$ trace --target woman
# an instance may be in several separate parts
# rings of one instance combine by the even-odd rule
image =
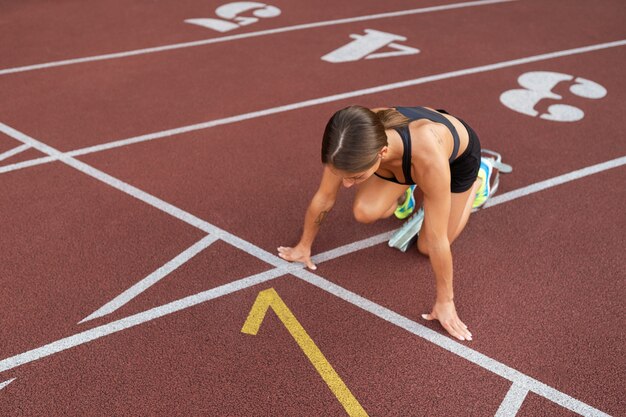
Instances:
[[[488,195],[490,169],[481,169],[480,144],[477,135],[466,123],[444,111],[421,107],[407,107],[368,109],[360,106],[351,106],[335,113],[326,126],[322,144],[322,162],[325,166],[321,183],[306,212],[301,239],[295,247],[278,247],[279,256],[285,260],[301,262],[311,269],[317,269],[311,260],[311,246],[326,215],[332,208],[341,185],[348,187],[359,184],[353,209],[357,221],[367,223],[396,214],[400,218],[408,216],[407,207],[412,208],[414,187],[406,188],[414,183],[423,193],[424,220],[417,242],[417,250],[430,259],[436,280],[436,299],[431,313],[421,316],[427,320],[438,320],[451,335],[461,340],[473,340],[467,327],[457,316],[453,298],[453,266],[450,246],[465,227],[475,201],[485,200]],[[404,203],[398,203],[404,196]]]

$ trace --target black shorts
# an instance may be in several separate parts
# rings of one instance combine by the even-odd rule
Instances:
[[[474,130],[466,123],[462,120],[457,118],[465,127],[469,134],[469,141],[466,150],[450,164],[451,180],[451,192],[456,193],[462,193],[470,189],[475,181],[480,167],[481,153],[481,147],[479,139]]]

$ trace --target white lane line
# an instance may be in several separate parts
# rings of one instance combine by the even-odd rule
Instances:
[[[397,313],[333,283],[307,270],[301,269],[291,272],[297,277],[351,304],[432,343],[500,376],[513,382],[526,389],[534,392],[560,405],[584,416],[596,416],[609,417],[605,413],[551,387],[489,357],[428,328]]]
[[[175,128],[116,141],[81,149],[67,153],[70,156],[78,156],[90,153],[116,148],[121,146],[164,138],[185,133],[248,120],[319,105],[355,97],[384,92],[457,77],[495,70],[539,61],[579,54],[626,45],[626,40],[611,42],[537,55],[508,61],[459,70],[398,82],[328,96],[257,111],[242,114],[186,126]]]
[[[207,301],[243,290],[304,268],[303,264],[293,263],[284,263],[276,268],[254,275],[190,296],[186,297],[146,311],[90,329],[14,356],[5,359],[0,362],[0,372],[8,371],[17,367],[112,334],[161,317],[186,309]],[[321,263],[351,252],[345,249],[348,247],[353,251],[359,250],[358,245],[352,244],[322,253],[317,262]],[[372,239],[381,239],[375,236],[374,238],[364,239],[362,243],[363,247],[371,246]]]
[[[316,255],[311,258],[314,263],[320,263],[343,256],[347,254],[351,253],[374,246],[384,242],[387,242],[395,230],[382,233],[359,241],[348,244],[342,246]]]
[[[0,383],[0,390],[1,390],[7,386],[15,380],[17,378],[12,378],[14,379],[11,379],[7,381]]]
[[[263,283],[304,268],[303,264],[293,263],[282,263],[279,267],[232,282],[191,296],[186,297],[146,311],[87,330],[5,359],[0,362],[0,372],[8,371],[17,367],[92,341],[138,325],[197,305]],[[347,245],[322,253],[317,261],[318,264],[360,249],[358,243]],[[373,240],[380,239],[380,235],[362,241],[362,247],[372,246]],[[1,123],[0,129],[4,127]]]
[[[18,154],[30,148],[30,146],[25,144],[16,147],[10,150],[3,153],[0,153],[0,161],[2,161]]]
[[[218,239],[216,236],[208,235],[153,272],[107,303],[90,315],[79,322],[79,324],[110,314],[123,306],[155,284],[205,249]]]
[[[519,385],[525,389],[530,390],[560,405],[584,416],[608,416],[602,412],[495,360],[490,358],[428,328],[305,270],[299,265],[291,264],[286,267],[276,268],[209,290],[168,303],[164,305],[61,339],[0,361],[0,373],[20,366],[147,322],[194,306],[271,280],[290,273],[317,287],[414,334]]]
[[[59,154],[71,157],[79,156],[130,145],[165,138],[190,132],[267,116],[351,98],[419,85],[442,80],[501,69],[530,63],[622,46],[626,45],[626,40],[599,44],[538,55],[486,65],[427,76],[405,81],[399,82],[313,99],[276,107],[185,126],[119,140],[83,148],[68,152]],[[59,158],[57,156],[40,158],[29,161],[29,165],[22,163],[7,166],[0,168],[0,174],[27,167],[43,164]]]
[[[121,58],[180,49],[256,37],[307,29],[365,21],[441,11],[516,1],[518,0],[484,0],[480,1],[473,1],[392,12],[382,13],[356,17],[317,22],[259,31],[202,40],[134,50],[123,52],[106,54],[88,57],[64,60],[0,70],[1,75],[83,63]]]
[[[36,149],[46,154],[54,157],[60,161],[98,180],[178,219],[209,234],[213,235],[239,249],[260,259],[273,266],[281,266],[288,265],[288,263],[272,254],[197,217],[177,207],[105,173],[96,169],[89,165],[66,155],[55,149],[5,124],[0,123],[0,131],[13,138],[27,144]]]
[[[541,191],[578,179],[611,169],[626,165],[626,155],[606,162],[587,167],[562,175],[558,176],[498,195],[489,199],[485,205],[479,211]],[[314,263],[320,263],[383,243],[388,241],[391,236],[397,229],[389,231],[324,252],[316,255],[311,258]]]
[[[507,393],[503,401],[497,411],[494,417],[515,417],[519,410],[529,391],[515,383],[513,383],[511,387]]]
[[[120,319],[76,334],[0,361],[0,373],[57,353],[130,328],[149,321],[186,309],[207,301],[233,293],[271,280],[288,273],[293,267],[275,268],[225,285],[174,301],[158,307]]]
[[[609,161],[584,168],[539,182],[530,185],[492,198],[487,201],[484,206],[486,208],[500,204],[559,185],[594,174],[610,169],[618,167],[626,164],[626,156],[623,156]]]
[[[25,161],[0,167],[0,174],[17,170],[47,163],[56,161],[58,158],[48,156]]]

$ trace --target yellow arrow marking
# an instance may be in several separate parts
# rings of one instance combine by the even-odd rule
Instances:
[[[345,409],[349,416],[369,416],[350,391],[296,318],[274,289],[270,288],[259,293],[255,302],[241,331],[247,334],[256,335],[268,309],[271,307],[326,383]]]

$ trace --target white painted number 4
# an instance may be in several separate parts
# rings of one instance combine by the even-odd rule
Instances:
[[[590,99],[600,99],[607,95],[607,90],[601,85],[593,81],[563,73],[543,71],[534,71],[522,74],[518,79],[519,85],[525,88],[509,90],[501,94],[500,100],[506,107],[523,114],[547,120],[563,122],[572,122],[580,120],[584,117],[584,112],[580,108],[567,104],[558,103],[550,105],[547,109],[547,113],[541,114],[534,108],[542,99],[555,100],[563,100],[562,96],[553,92],[554,87],[561,82],[574,82],[569,88],[569,92],[579,97]]]
[[[399,41],[406,41],[407,37],[371,29],[365,29],[365,35],[354,34],[350,35],[353,41],[323,56],[321,59],[328,62],[336,63],[357,61],[363,59],[373,59],[404,55],[410,55],[420,53],[418,49],[396,43]],[[376,52],[383,48],[391,49],[391,51],[383,52]]]
[[[282,13],[279,8],[262,3],[254,2],[233,2],[218,7],[215,11],[216,15],[222,19],[205,18],[189,19],[185,20],[186,23],[197,25],[220,32],[226,32],[248,25],[255,23],[261,18],[269,18],[278,16]],[[242,16],[241,13],[251,12],[251,16]]]

